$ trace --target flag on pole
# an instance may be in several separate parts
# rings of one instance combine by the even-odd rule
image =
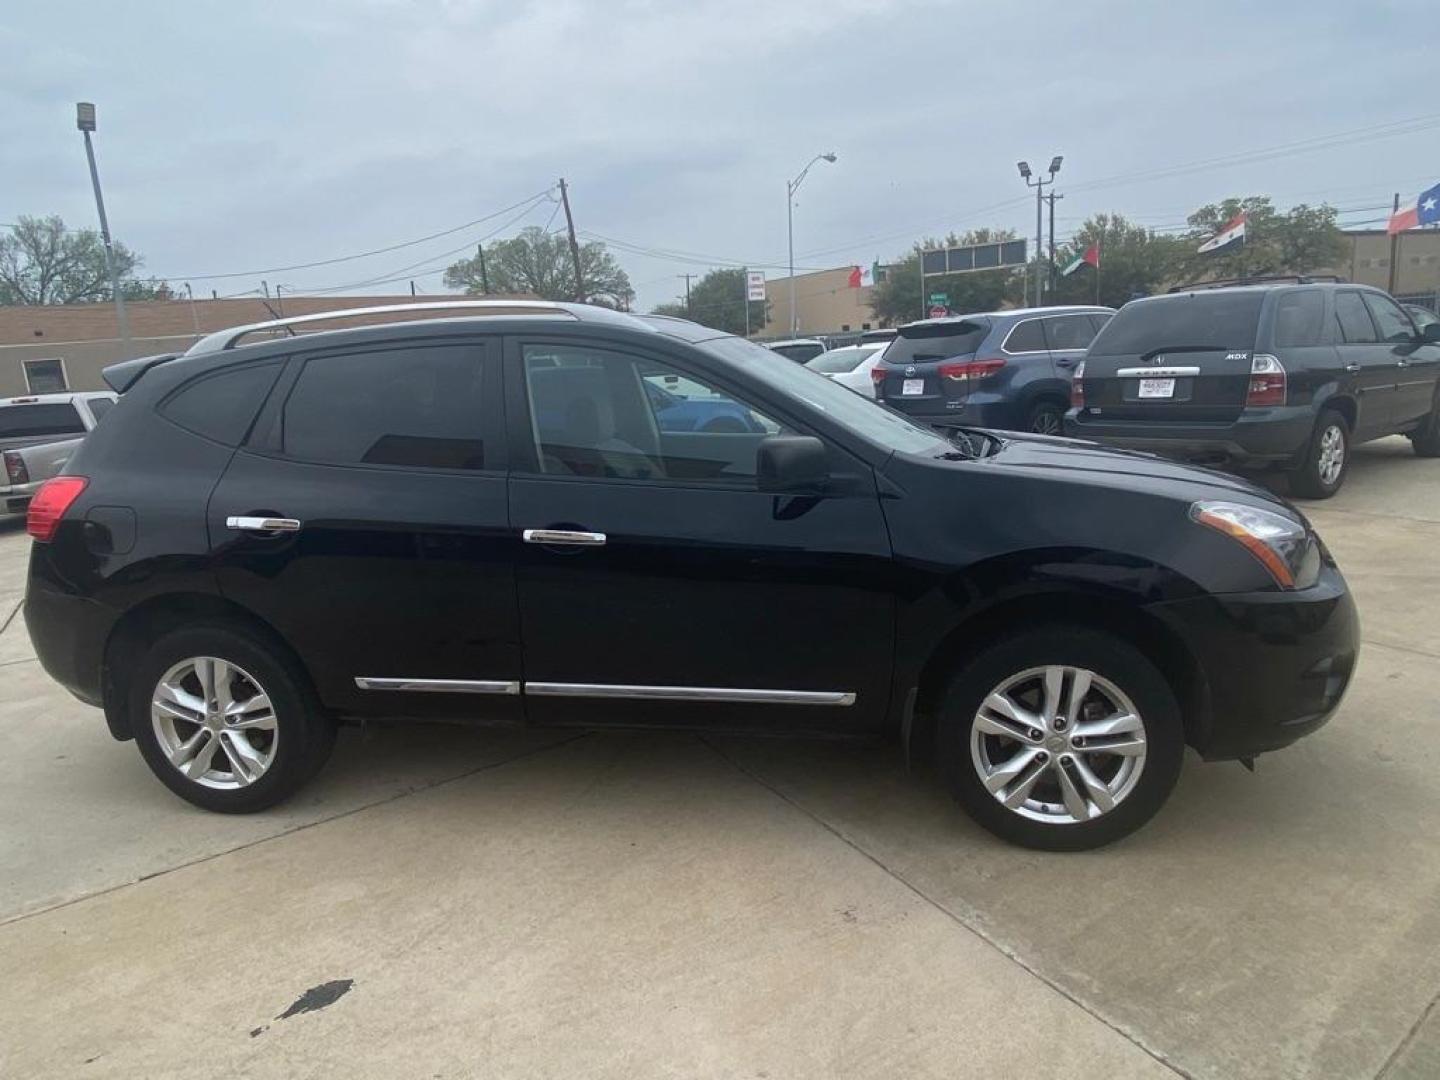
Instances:
[[[1100,266],[1100,249],[1098,243],[1093,243],[1079,256],[1063,269],[1062,276],[1068,276],[1077,271],[1083,266],[1089,264],[1098,270]]]
[[[1399,211],[1392,215],[1387,226],[1387,232],[1391,235],[1416,227],[1440,222],[1440,184],[1437,184],[1419,195],[1414,206]]]
[[[872,287],[875,283],[874,264],[868,267],[852,266],[849,276],[848,283],[850,288]]]
[[[1243,244],[1245,239],[1247,216],[1242,212],[1233,218],[1218,232],[1198,248],[1199,254],[1210,254],[1222,252]]]

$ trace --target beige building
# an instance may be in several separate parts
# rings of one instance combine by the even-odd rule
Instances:
[[[427,296],[399,296],[286,297],[282,300],[239,299],[146,301],[126,304],[131,336],[128,351],[119,337],[114,305],[108,303],[53,306],[0,306],[0,397],[74,390],[104,389],[100,369],[125,358],[183,351],[206,333],[234,326],[264,321],[282,314],[288,316],[376,305],[458,299],[455,295]],[[347,325],[341,321],[325,327]]]
[[[1349,259],[1332,270],[1351,281],[1389,289],[1399,296],[1416,296],[1440,293],[1440,229],[1426,228],[1401,233],[1395,238],[1397,254],[1395,262],[1393,288],[1391,276],[1391,238],[1382,230],[1353,230],[1345,233],[1350,248]]]
[[[795,309],[798,316],[798,336],[862,331],[879,325],[869,306],[873,287],[852,287],[849,283],[853,267],[846,267],[795,275]],[[768,319],[762,332],[757,330],[757,336],[780,338],[791,336],[790,278],[766,281]]]

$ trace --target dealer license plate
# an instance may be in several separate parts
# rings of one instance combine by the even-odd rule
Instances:
[[[1139,386],[1139,399],[1165,399],[1174,397],[1176,379],[1172,378],[1141,378]]]
[[[919,396],[924,393],[925,381],[922,377],[913,379],[904,379],[902,386],[902,396]]]

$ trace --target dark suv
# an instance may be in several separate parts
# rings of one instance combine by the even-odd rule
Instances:
[[[1065,433],[1206,463],[1287,470],[1296,495],[1325,499],[1341,488],[1353,444],[1399,432],[1408,435],[1421,456],[1440,456],[1440,325],[1418,329],[1407,311],[1380,289],[1346,284],[1317,284],[1291,279],[1287,282],[1198,289],[1133,301],[1123,307],[1091,345],[1075,382]]]
[[[871,373],[879,400],[923,423],[941,426],[970,426],[1058,435],[1069,400],[1071,375],[1094,336],[1114,312],[1101,307],[1058,307],[991,312],[916,322],[902,326]]]
[[[1129,833],[1156,812],[1175,784],[1186,743],[1210,759],[1244,758],[1285,745],[1324,723],[1346,688],[1358,651],[1356,614],[1340,572],[1301,516],[1268,492],[1204,470],[1045,437],[962,432],[948,439],[749,342],[686,322],[562,304],[459,303],[365,310],[366,326],[283,338],[274,335],[348,313],[303,317],[213,334],[184,355],[126,362],[106,370],[120,402],[29,508],[33,546],[24,616],[41,663],[81,700],[101,707],[114,737],[135,740],[154,773],[178,795],[214,811],[258,811],[297,790],[326,760],[337,720],[361,718],[900,737],[913,752],[934,750],[958,797],[984,826],[1021,844],[1087,848]],[[664,423],[680,397],[748,418],[721,431]],[[377,325],[375,319],[440,308],[473,316]]]

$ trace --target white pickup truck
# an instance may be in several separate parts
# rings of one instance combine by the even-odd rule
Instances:
[[[0,494],[0,516],[24,512],[33,494],[45,480],[58,474],[87,432],[93,429],[118,396],[110,391],[96,391],[24,396],[0,400]]]

